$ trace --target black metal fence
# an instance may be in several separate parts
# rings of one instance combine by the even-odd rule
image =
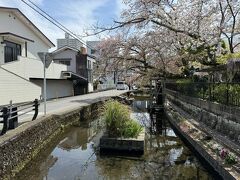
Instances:
[[[220,103],[223,104],[235,106],[240,106],[240,83],[207,83],[203,82],[195,83],[173,83],[167,82],[165,85],[166,88],[170,90],[176,91],[188,96],[200,98],[202,99]]]
[[[36,99],[32,102],[18,105],[13,105],[11,102],[8,106],[0,107],[0,123],[3,123],[3,127],[0,135],[2,135],[6,133],[8,129],[15,129],[18,125],[18,117],[28,113],[32,111],[34,111],[34,114],[32,120],[35,120],[37,117],[38,113],[39,103],[38,99]]]

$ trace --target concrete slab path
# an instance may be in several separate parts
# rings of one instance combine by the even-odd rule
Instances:
[[[51,100],[49,102],[48,100],[46,105],[47,113],[46,115],[57,114],[64,111],[73,109],[88,105],[98,101],[106,99],[111,97],[118,96],[126,92],[128,92],[124,90],[107,90],[109,91],[105,91],[93,93],[82,95],[69,97]],[[32,118],[34,113],[33,111],[19,117],[19,124],[20,124],[31,121]],[[44,105],[45,104],[41,103],[39,109],[39,113],[37,118],[44,116]]]

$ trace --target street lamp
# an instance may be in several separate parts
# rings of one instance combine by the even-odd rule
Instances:
[[[46,68],[48,68],[51,63],[53,59],[51,54],[46,52],[39,52],[38,55],[43,63],[43,73],[44,79],[43,86],[43,90],[44,106],[44,115],[46,115]]]

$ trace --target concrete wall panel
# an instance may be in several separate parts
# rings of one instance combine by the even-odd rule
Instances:
[[[11,99],[14,102],[12,103],[17,103],[29,101],[33,101],[36,97],[37,98],[39,99],[41,94],[41,87],[35,84],[34,84],[27,80],[13,74],[1,68],[0,69],[0,105],[10,104],[9,103]]]

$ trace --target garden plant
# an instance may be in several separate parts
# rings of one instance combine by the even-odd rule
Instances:
[[[137,137],[142,130],[143,128],[139,123],[130,118],[130,114],[131,112],[128,106],[121,103],[117,101],[112,100],[110,101],[109,101],[104,104],[103,113],[103,117],[105,121],[107,134],[111,137],[133,138]]]

